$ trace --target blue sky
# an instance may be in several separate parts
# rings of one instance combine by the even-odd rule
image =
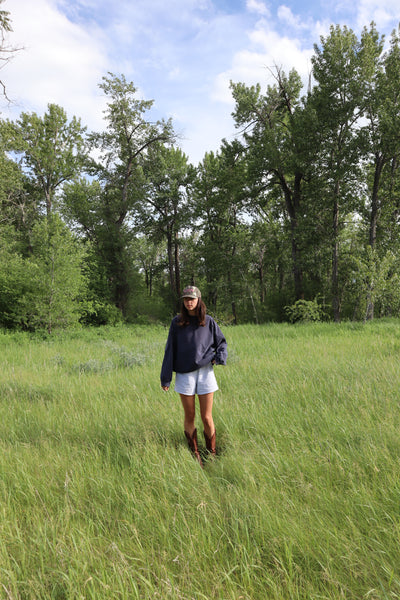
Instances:
[[[104,101],[97,84],[106,73],[124,74],[138,89],[138,97],[154,100],[153,118],[171,118],[181,138],[179,144],[195,165],[202,159],[206,151],[218,151],[223,137],[231,141],[236,133],[231,115],[233,104],[229,86],[230,80],[252,84],[258,82],[264,87],[272,82],[268,69],[276,65],[286,70],[296,68],[306,83],[308,77],[313,46],[328,31],[331,24],[346,24],[358,33],[374,19],[380,33],[388,35],[400,23],[400,2],[396,0],[302,0],[155,0],[23,0],[5,0],[2,8],[10,12],[14,31],[9,37],[9,44],[25,47],[1,72],[1,79],[6,83],[13,105],[9,107],[3,103],[0,107],[3,117],[15,119],[22,111],[33,111],[43,115],[49,102],[54,102],[65,108],[69,117],[78,116],[90,130],[102,130]]]

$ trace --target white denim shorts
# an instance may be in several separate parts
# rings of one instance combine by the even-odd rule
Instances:
[[[175,382],[175,391],[181,394],[191,396],[196,394],[201,395],[211,393],[217,391],[218,387],[213,368],[211,363],[194,371],[186,373],[176,373]]]

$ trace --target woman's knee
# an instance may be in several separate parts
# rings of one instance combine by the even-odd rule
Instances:
[[[211,413],[205,413],[207,414],[202,414],[201,416],[203,424],[206,429],[212,427],[213,423],[213,418]]]
[[[184,416],[185,422],[191,423],[195,421],[195,411],[185,411]]]
[[[184,411],[185,416],[185,420],[190,421],[194,420],[195,418],[195,401],[194,397],[185,396],[181,394],[181,399]]]

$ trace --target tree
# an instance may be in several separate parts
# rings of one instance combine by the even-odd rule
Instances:
[[[249,181],[253,202],[263,202],[275,197],[277,202],[283,202],[281,213],[283,218],[288,219],[290,229],[294,294],[296,299],[302,298],[304,294],[302,256],[299,222],[303,211],[304,197],[302,191],[305,179],[309,176],[312,157],[316,146],[314,121],[308,107],[300,98],[302,84],[298,73],[293,69],[287,77],[278,67],[275,74],[275,85],[268,86],[266,94],[262,96],[260,85],[248,87],[241,83],[231,84],[236,105],[233,115],[237,126],[243,128],[243,136],[246,144],[249,166]],[[277,194],[265,194],[274,190],[278,190]]]
[[[220,300],[225,308],[230,305],[234,321],[237,322],[237,301],[246,295],[243,291],[246,287],[246,276],[247,270],[245,263],[248,259],[245,249],[249,240],[247,236],[248,229],[244,224],[246,193],[246,175],[247,165],[242,145],[238,142],[228,143],[224,140],[219,153],[207,153],[199,166],[192,197],[193,214],[199,234],[196,251],[200,254],[198,272],[204,273],[207,285],[207,294],[214,312]]]
[[[74,117],[69,123],[64,109],[54,104],[49,104],[47,113],[41,118],[35,113],[22,113],[16,123],[10,122],[3,124],[2,130],[3,136],[7,136],[7,150],[21,156],[21,168],[30,181],[32,186],[41,192],[47,217],[51,214],[53,207],[56,192],[64,183],[75,178],[81,171],[86,154],[86,145],[84,135],[85,130],[81,125],[80,120]]]
[[[4,10],[0,9],[0,69],[2,69],[11,59],[14,53],[20,50],[21,48],[14,47],[7,44],[6,39],[6,34],[12,32],[11,20],[9,12]],[[6,86],[2,79],[0,82],[0,88],[1,88],[3,97],[8,101],[10,101],[7,95]],[[0,0],[0,5],[3,4],[4,0]]]
[[[171,293],[173,310],[176,310],[181,291],[180,252],[181,238],[184,231],[188,231],[192,224],[192,219],[187,201],[188,191],[194,176],[194,169],[188,162],[188,158],[180,148],[168,147],[163,144],[154,144],[147,153],[143,163],[143,169],[146,176],[146,194],[144,200],[138,208],[137,217],[137,222],[139,229],[156,240],[165,240],[167,247],[169,285]]]
[[[96,202],[90,206],[84,200],[84,207],[79,207],[76,202],[71,204],[69,190],[64,199],[70,210],[75,209],[75,218],[79,222],[89,217],[93,224],[92,231],[105,267],[110,288],[110,295],[114,304],[126,315],[129,295],[131,291],[130,282],[130,265],[127,250],[133,235],[133,222],[136,209],[143,202],[145,181],[141,164],[141,160],[154,144],[171,142],[174,136],[171,121],[162,121],[151,122],[145,118],[145,113],[150,110],[154,101],[137,100],[137,88],[124,78],[111,74],[104,78],[99,86],[109,99],[105,116],[107,126],[106,131],[99,133],[92,133],[89,137],[91,148],[99,154],[98,160],[92,159],[88,166],[88,172],[98,183]]]
[[[1,142],[0,151],[0,225],[11,225],[14,229],[14,237],[18,240],[19,246],[19,251],[24,255],[28,254],[31,250],[31,245],[30,238],[33,225],[38,217],[37,202],[38,200],[37,195],[30,185],[28,180],[17,163],[9,157],[5,151],[4,143],[6,136],[2,135],[4,126],[9,127],[0,121],[0,138]]]
[[[249,246],[248,257],[250,259],[249,270],[257,283],[255,294],[258,298],[257,309],[261,316],[270,320],[279,320],[282,316],[282,309],[292,297],[286,280],[290,278],[290,240],[286,233],[284,223],[268,205],[265,212],[261,212],[250,225],[250,238],[251,242]]]
[[[312,58],[313,75],[317,83],[310,96],[310,101],[315,111],[316,120],[321,136],[321,143],[315,163],[315,181],[324,206],[321,210],[329,210],[331,215],[330,238],[332,251],[331,270],[331,289],[333,317],[335,321],[340,321],[341,297],[339,274],[339,238],[346,216],[355,210],[361,211],[360,162],[362,158],[362,133],[360,121],[365,109],[364,89],[374,73],[374,67],[379,49],[379,42],[373,29],[369,35],[365,32],[360,42],[351,29],[331,26],[329,37],[321,37],[321,46],[314,45],[315,54]]]
[[[149,235],[139,235],[132,240],[131,248],[132,256],[137,266],[138,270],[144,274],[147,293],[149,297],[152,297],[155,291],[155,281],[162,271],[164,270],[166,261],[166,251],[164,241],[158,242],[154,242]]]
[[[376,243],[379,225],[381,218],[385,212],[392,216],[396,209],[396,203],[393,203],[393,185],[399,170],[400,146],[400,56],[399,33],[394,31],[391,38],[390,47],[378,64],[374,63],[371,68],[373,72],[370,82],[365,91],[365,99],[367,124],[364,128],[366,154],[368,158],[367,171],[369,175],[368,230],[368,244],[371,250],[369,262],[373,256],[379,261],[383,256],[382,252],[376,252]],[[374,294],[375,279],[371,277],[369,281],[370,287],[366,313],[366,319],[372,319],[374,315]],[[376,44],[375,56],[382,50],[382,42]],[[382,241],[385,236],[385,229],[381,230]]]
[[[14,228],[9,224],[0,226],[0,327],[13,328],[19,327],[24,323],[25,308],[23,300],[26,294],[32,290],[32,270],[22,254],[19,242],[16,238]]]
[[[44,328],[50,333],[56,328],[64,328],[77,323],[84,312],[82,304],[86,291],[86,282],[82,268],[85,251],[81,243],[76,240],[57,215],[52,215],[35,226],[33,232],[33,256],[26,261],[30,274],[30,289],[26,291],[21,301],[24,313],[23,320],[24,326],[31,329]]]
[[[10,14],[8,11],[0,10],[0,32],[1,30],[3,37],[5,32],[7,32],[12,31],[10,18]],[[4,0],[0,0],[0,5],[3,4]]]

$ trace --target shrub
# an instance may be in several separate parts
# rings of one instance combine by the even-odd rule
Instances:
[[[284,310],[287,315],[289,320],[291,323],[308,322],[321,322],[326,316],[322,308],[318,303],[317,299],[316,297],[313,301],[301,299],[297,300],[292,306],[286,306]]]

